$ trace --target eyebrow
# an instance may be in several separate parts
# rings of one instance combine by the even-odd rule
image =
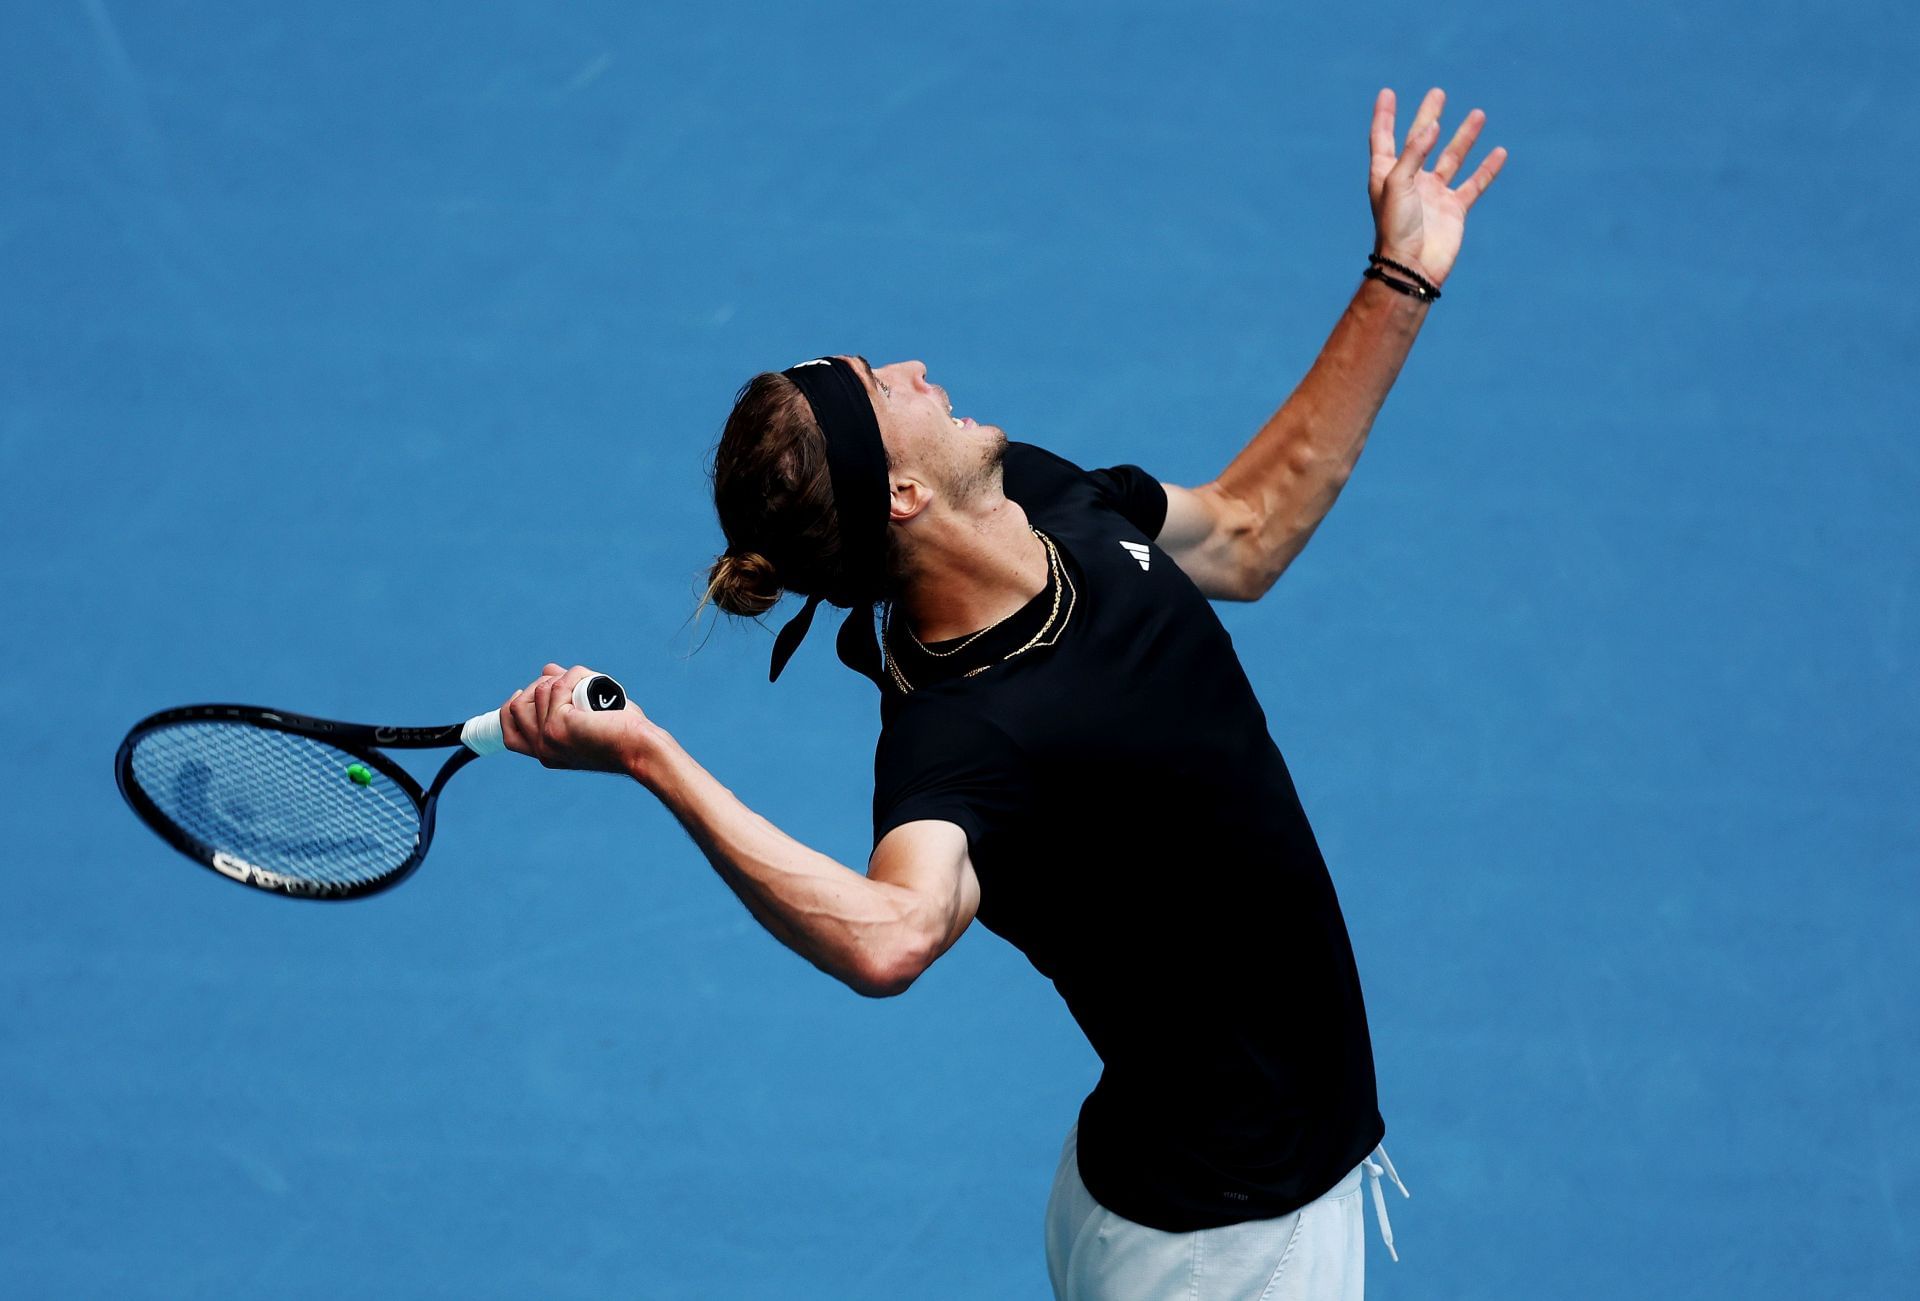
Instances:
[[[865,370],[874,387],[878,390],[882,387],[870,364],[865,357],[855,353],[854,358]]]

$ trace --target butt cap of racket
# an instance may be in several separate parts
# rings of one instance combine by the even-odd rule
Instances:
[[[572,694],[572,701],[576,707],[600,712],[624,709],[627,703],[627,696],[622,686],[609,675],[597,674],[577,682]],[[470,718],[462,728],[461,742],[478,755],[496,754],[506,748],[499,709]]]

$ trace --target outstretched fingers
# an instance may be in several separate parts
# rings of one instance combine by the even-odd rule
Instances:
[[[1469,113],[1447,146],[1438,157],[1432,170],[1436,178],[1444,184],[1450,184],[1472,148],[1486,119],[1485,112],[1476,108]]]
[[[1427,127],[1437,125],[1445,105],[1446,95],[1442,88],[1434,87],[1427,92],[1413,118],[1408,135],[1409,143]]]
[[[1370,130],[1370,152],[1376,162],[1384,160],[1390,164],[1395,155],[1395,136],[1396,96],[1392,88],[1384,88],[1377,94]]]
[[[1459,197],[1463,210],[1470,208],[1492,183],[1501,170],[1507,157],[1507,150],[1503,147],[1496,147],[1484,160],[1471,177],[1455,189],[1454,193]]]
[[[1402,183],[1408,182],[1424,162],[1438,136],[1438,119],[1445,102],[1444,91],[1436,87],[1428,91],[1416,112],[1405,143],[1389,175],[1397,177]],[[1386,129],[1392,130],[1391,114]]]
[[[1413,129],[1398,159],[1389,175],[1390,179],[1395,177],[1403,184],[1410,183],[1429,153],[1438,136],[1438,124],[1430,121]]]

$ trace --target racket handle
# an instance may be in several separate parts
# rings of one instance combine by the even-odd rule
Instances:
[[[606,675],[594,675],[577,683],[572,694],[572,701],[576,707],[600,712],[624,709],[627,703],[626,692],[616,680]],[[478,755],[488,755],[506,749],[499,710],[495,710],[470,718],[463,727],[460,740]]]

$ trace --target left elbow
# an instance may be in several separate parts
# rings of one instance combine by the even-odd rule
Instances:
[[[1236,593],[1232,599],[1249,602],[1259,600],[1271,590],[1303,547],[1310,529],[1249,549],[1239,568]]]
[[[1277,581],[1284,567],[1250,563],[1244,567],[1236,577],[1225,599],[1240,602],[1254,602],[1264,597]]]
[[[1292,555],[1277,550],[1268,529],[1253,526],[1234,538],[1227,552],[1228,561],[1217,595],[1238,602],[1251,602],[1260,599],[1274,586]]]
[[[1203,534],[1188,539],[1180,561],[1210,599],[1246,602],[1257,600],[1272,584],[1278,573],[1263,562],[1261,544],[1266,531],[1260,506],[1216,481],[1191,490],[1191,496],[1204,510],[1205,525]]]
[[[1305,547],[1325,513],[1325,508],[1311,509],[1303,513],[1269,512],[1234,540],[1230,600],[1257,601],[1270,590]],[[1337,493],[1340,485],[1334,484],[1332,492]]]

